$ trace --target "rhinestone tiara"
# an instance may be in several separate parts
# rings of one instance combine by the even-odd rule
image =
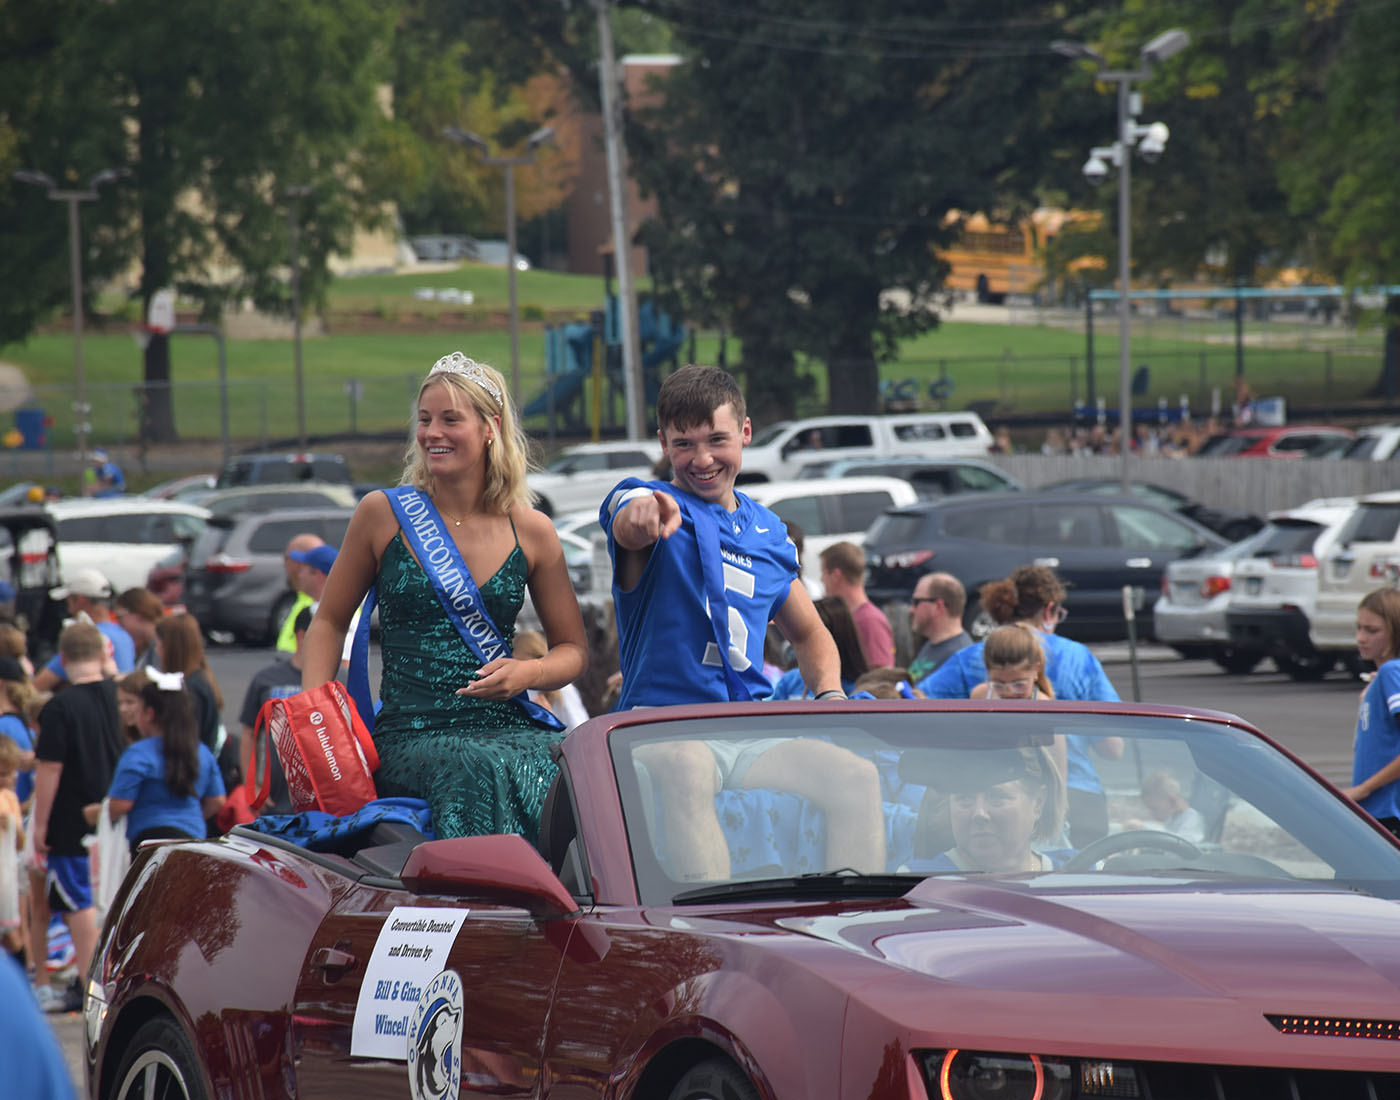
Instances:
[[[503,408],[503,396],[499,387],[487,374],[481,365],[458,351],[439,359],[429,371],[428,377],[443,373],[460,374],[483,389]]]

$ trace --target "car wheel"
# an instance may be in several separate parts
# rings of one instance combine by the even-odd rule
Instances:
[[[964,615],[964,628],[974,641],[982,641],[998,625],[991,615],[982,608],[979,598],[973,597],[967,604]]]
[[[699,1063],[686,1072],[669,1094],[669,1100],[758,1100],[758,1093],[746,1076],[733,1063],[720,1059],[714,1059]]]
[[[1320,680],[1335,666],[1336,656],[1330,653],[1313,653],[1311,654],[1291,654],[1284,656],[1275,656],[1274,660],[1280,671],[1296,681],[1305,682]]]
[[[1263,658],[1263,654],[1257,651],[1247,651],[1228,648],[1216,653],[1212,659],[1227,673],[1241,675],[1249,673],[1254,669]]]
[[[161,1016],[149,1020],[137,1030],[124,1054],[115,1078],[114,1100],[207,1100],[194,1050],[183,1030],[167,1017]]]

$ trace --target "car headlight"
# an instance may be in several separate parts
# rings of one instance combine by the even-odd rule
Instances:
[[[925,1080],[931,1100],[1069,1100],[1072,1096],[1138,1098],[1143,1096],[1132,1064],[1083,1059],[1070,1059],[1040,1056],[1036,1054],[975,1051],[954,1049],[920,1052]]]

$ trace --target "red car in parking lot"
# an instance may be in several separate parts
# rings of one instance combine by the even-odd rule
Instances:
[[[1204,443],[1197,453],[1201,457],[1274,457],[1287,458],[1340,456],[1354,438],[1354,433],[1344,428],[1323,425],[1299,426],[1243,427],[1213,436]]]
[[[854,701],[661,707],[594,718],[564,739],[539,835],[427,840],[406,824],[330,832],[315,851],[246,825],[219,839],[142,845],[108,915],[88,982],[85,1009],[89,1092],[93,1100],[160,1100],[510,1097],[523,1100],[1023,1100],[1325,1097],[1329,1100],[1399,1095],[1400,844],[1312,771],[1237,717],[1129,703]],[[729,856],[698,874],[682,865],[689,815],[677,815],[656,762],[682,743],[710,783],[720,761],[794,741],[844,769],[831,786],[878,809],[858,867],[831,864],[822,810],[792,789],[719,786],[712,818]],[[1098,761],[1110,828],[1076,852],[1062,848],[1063,787],[1053,755],[1064,738],[1121,740],[1125,752]],[[1184,802],[1162,811],[1149,794],[1168,781]]]

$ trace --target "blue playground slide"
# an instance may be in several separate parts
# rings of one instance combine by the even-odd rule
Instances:
[[[525,406],[522,415],[528,417],[547,414],[549,410],[552,390],[553,406],[557,412],[562,412],[580,391],[591,374],[591,367],[552,375],[545,389]]]

